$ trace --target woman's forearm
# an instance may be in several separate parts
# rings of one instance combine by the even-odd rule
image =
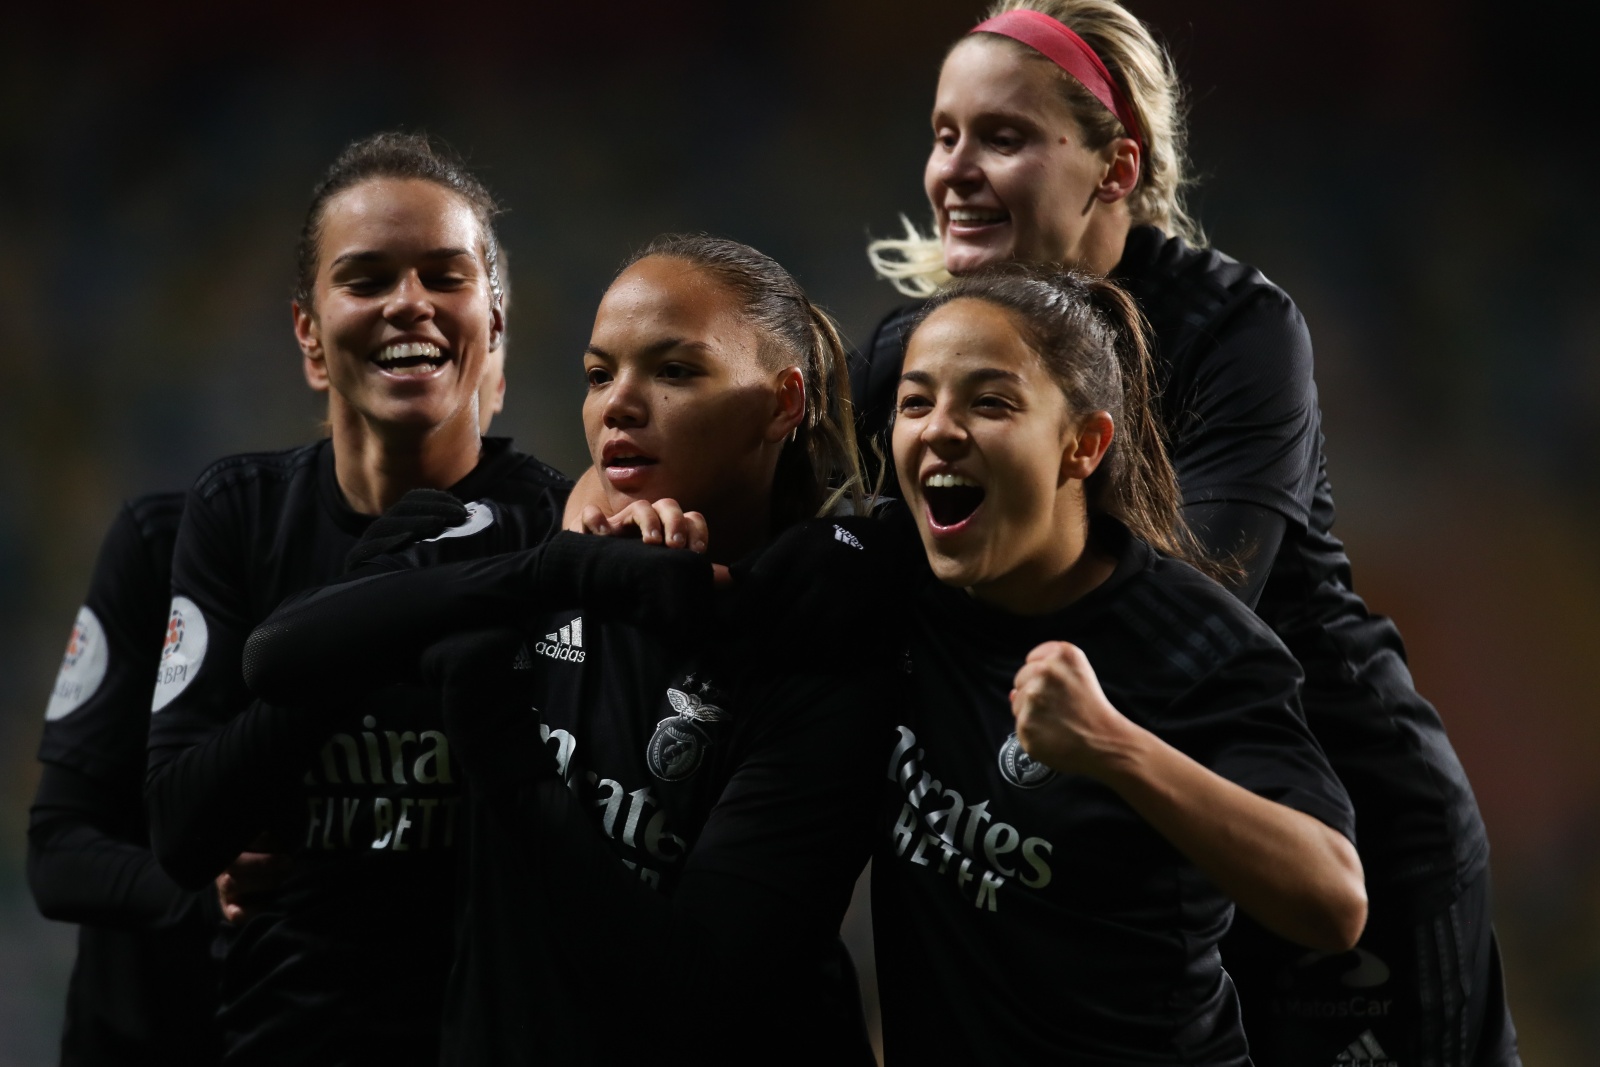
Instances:
[[[1367,905],[1362,866],[1354,846],[1343,835],[1309,815],[1260,796],[1216,774],[1146,730],[1124,719],[1126,726],[1104,757],[1100,778],[1256,920],[1283,937],[1317,950],[1338,951],[1353,947],[1365,926]]]

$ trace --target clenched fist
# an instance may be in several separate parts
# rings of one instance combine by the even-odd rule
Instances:
[[[1010,697],[1018,742],[1031,758],[1062,773],[1078,773],[1100,778],[1107,772],[1109,761],[1127,747],[1130,733],[1138,729],[1108,702],[1086,655],[1077,646],[1064,642],[1048,642],[1033,649],[1015,677]]]

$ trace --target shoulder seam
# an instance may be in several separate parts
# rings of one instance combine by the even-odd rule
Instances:
[[[1192,677],[1199,677],[1246,649],[1250,628],[1243,619],[1231,619],[1226,614],[1207,610],[1193,598],[1159,583],[1143,581],[1120,601],[1114,612],[1153,645],[1163,648]],[[1219,590],[1219,595],[1229,595]]]
[[[551,466],[529,453],[523,453],[523,468],[531,467],[538,476],[553,488],[564,488],[569,487],[573,484],[573,480]]]
[[[288,450],[239,454],[222,459],[208,467],[195,482],[194,492],[207,502],[223,491],[248,482],[270,479],[280,481],[287,480],[313,460],[316,454],[317,442]]]
[[[123,509],[142,538],[147,541],[154,540],[162,534],[171,535],[175,532],[180,522],[185,500],[185,494],[175,491],[146,494],[123,503]]]

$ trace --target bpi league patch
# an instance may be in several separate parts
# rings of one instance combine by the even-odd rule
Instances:
[[[53,721],[64,717],[79,708],[93,696],[103,681],[107,670],[109,657],[104,629],[94,612],[87,606],[82,606],[78,612],[46,711],[46,721]]]
[[[700,697],[675,689],[668,689],[668,699],[677,715],[660,721],[647,746],[646,761],[652,774],[665,781],[679,781],[689,777],[698,769],[712,740],[707,724],[727,718],[722,709],[702,701]]]
[[[208,645],[208,632],[205,620],[197,606],[189,598],[178,596],[173,598],[152,704],[152,712],[160,711],[184,690],[200,669]]]
[[[495,517],[489,505],[483,502],[472,502],[465,505],[468,515],[464,521],[434,537],[425,539],[423,543],[435,542],[447,539],[470,536],[486,529],[493,524]]]
[[[1020,788],[1030,789],[1042,786],[1055,777],[1056,771],[1035,760],[1025,752],[1014,733],[1009,735],[999,750],[998,763],[1001,773],[1009,783]]]

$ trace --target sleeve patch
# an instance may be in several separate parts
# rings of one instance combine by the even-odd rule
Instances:
[[[195,603],[186,597],[176,596],[172,602],[152,703],[152,712],[159,712],[186,689],[201,668],[208,643],[208,629],[203,615]]]
[[[94,612],[86,604],[78,612],[46,711],[46,721],[58,720],[72,713],[94,696],[104,679],[108,668],[109,652],[104,629]]]
[[[474,501],[465,505],[468,515],[463,522],[434,537],[425,539],[425,543],[470,536],[490,527],[495,519],[493,511],[487,503]]]

